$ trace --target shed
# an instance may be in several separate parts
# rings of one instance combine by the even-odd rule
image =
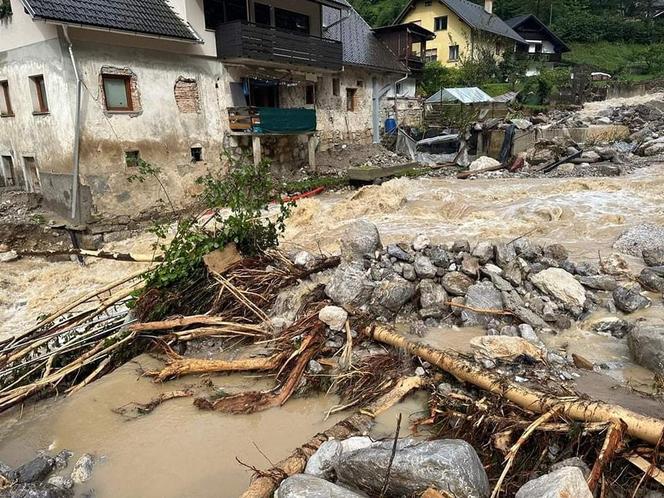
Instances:
[[[469,87],[465,88],[448,88],[442,89],[426,100],[426,103],[431,104],[445,102],[458,102],[463,104],[467,104],[487,102],[494,102],[493,98],[477,87]]]

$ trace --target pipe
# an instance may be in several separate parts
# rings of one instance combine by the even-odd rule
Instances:
[[[79,180],[80,166],[80,125],[81,117],[82,81],[77,66],[75,57],[73,51],[73,46],[69,35],[67,26],[63,26],[63,30],[65,38],[68,44],[68,48],[77,84],[76,91],[76,100],[75,131],[73,157],[73,172],[71,206],[71,217],[73,221],[77,221],[77,216],[80,216],[79,209],[80,200],[79,197],[80,178]]]
[[[382,88],[378,90],[378,78],[374,77],[372,81],[373,90],[372,105],[372,117],[373,139],[374,144],[380,144],[380,101],[392,87],[396,87],[397,84],[409,78],[408,74],[402,78],[392,83],[386,85]]]

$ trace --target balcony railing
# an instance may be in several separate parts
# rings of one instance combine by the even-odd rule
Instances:
[[[233,21],[228,23],[221,24],[216,31],[217,53],[221,60],[244,62],[251,60],[272,62],[281,65],[292,65],[339,71],[342,67],[342,46],[341,42],[267,26],[250,23],[246,21]]]

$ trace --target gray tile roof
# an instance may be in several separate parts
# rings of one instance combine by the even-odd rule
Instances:
[[[438,0],[445,5],[468,25],[475,29],[511,39],[520,43],[525,43],[525,40],[519,35],[499,17],[494,14],[489,14],[482,6],[467,0]],[[410,1],[395,21],[395,23],[400,23],[414,3]]]
[[[166,0],[22,0],[27,10],[32,17],[49,21],[137,33],[155,36],[194,41],[200,41],[198,36],[188,23],[181,19]]]
[[[548,35],[549,39],[557,48],[561,52],[569,52],[570,48],[538,18],[532,14],[523,15],[517,16],[506,21],[507,24],[513,29],[518,32],[520,26],[527,21],[531,20],[539,26],[542,32]]]
[[[370,26],[346,0],[338,0],[348,6],[350,10],[340,13],[339,10],[323,7],[323,18],[324,26],[329,26],[339,19],[340,15],[349,17],[328,29],[325,36],[334,39],[341,39],[343,46],[343,64],[348,65],[363,66],[393,72],[404,73],[408,71],[395,54],[386,47],[374,34]]]

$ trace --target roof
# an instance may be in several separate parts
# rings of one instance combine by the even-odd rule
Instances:
[[[408,30],[428,40],[432,40],[436,38],[436,33],[433,32],[415,23],[408,23],[396,24],[375,28],[373,29],[374,33],[379,33],[392,32],[404,30]]]
[[[468,0],[437,0],[441,3],[446,6],[471,28],[514,40],[519,43],[525,43],[525,40],[501,19],[497,15],[488,13],[483,6],[474,3]],[[414,0],[410,0],[404,9],[395,20],[395,24],[401,22],[409,10],[413,8]]]
[[[448,88],[442,89],[426,100],[426,103],[455,102],[457,101],[465,104],[485,102],[492,102],[493,98],[477,87],[469,87],[465,88]]]
[[[338,0],[350,9],[340,14],[339,10],[323,7],[323,20],[324,26],[329,26],[325,36],[342,41],[343,47],[343,65],[352,65],[372,68],[380,70],[404,74],[409,71],[399,60],[397,56],[384,45],[375,35],[369,25],[346,0]],[[340,15],[346,18],[340,22]]]
[[[520,27],[529,21],[531,21],[538,25],[539,29],[547,36],[552,43],[560,48],[560,52],[569,52],[570,48],[538,18],[532,14],[528,14],[515,17],[508,20],[506,22],[511,28],[518,32]]]
[[[201,42],[200,38],[189,24],[179,16],[166,0],[22,0],[27,11],[33,18],[52,22],[121,31],[126,32],[196,42]]]

